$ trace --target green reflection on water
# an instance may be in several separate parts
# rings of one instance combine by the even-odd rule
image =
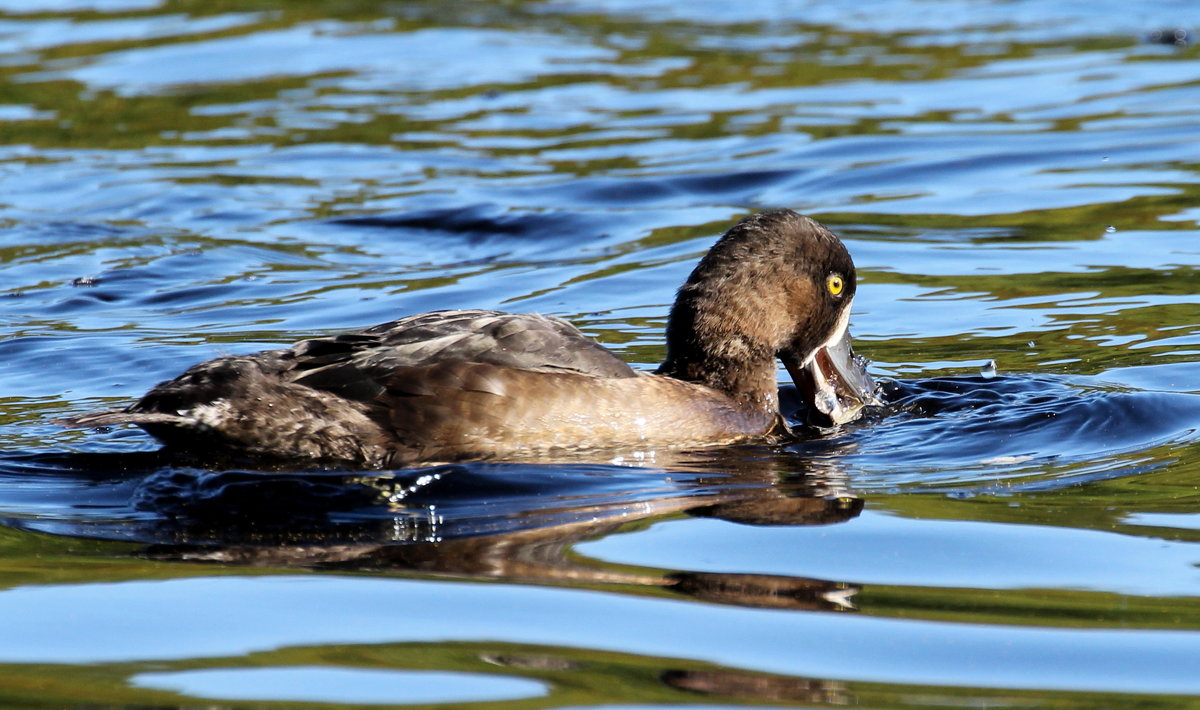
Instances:
[[[444,643],[438,644],[331,645],[287,648],[235,657],[198,660],[92,664],[68,671],[63,665],[34,664],[0,667],[0,701],[10,706],[31,707],[94,704],[194,706],[197,700],[166,691],[130,687],[129,680],[139,675],[209,669],[327,667],[332,669],[429,670],[500,675],[543,682],[550,690],[543,698],[471,703],[472,707],[518,710],[599,705],[720,705],[902,708],[1012,706],[1087,710],[1113,707],[1184,708],[1200,706],[1199,700],[1184,696],[984,689],[876,683],[768,674],[680,659],[650,657],[583,649],[499,643]],[[397,697],[396,706],[427,708],[455,706],[410,704]],[[216,700],[243,708],[248,704],[233,697]],[[252,706],[277,707],[277,703],[257,701]]]

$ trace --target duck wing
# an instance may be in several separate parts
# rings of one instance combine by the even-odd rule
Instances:
[[[356,332],[298,342],[284,355],[289,381],[360,402],[376,400],[398,373],[419,371],[445,363],[475,363],[532,372],[566,373],[609,378],[637,377],[639,373],[604,347],[590,339],[564,319],[536,314],[516,314],[485,310],[450,310],[418,314]]]
[[[371,466],[420,460],[446,439],[471,441],[473,427],[503,428],[505,415],[495,407],[495,397],[508,391],[506,372],[523,379],[555,373],[551,380],[637,377],[639,373],[565,321],[549,316],[473,310],[435,312],[412,316],[351,333],[301,341],[289,348],[209,360],[151,389],[144,397],[123,410],[90,412],[59,421],[73,427],[137,424],[164,442],[186,449],[291,458],[343,460]],[[464,444],[461,451],[474,452],[479,446]]]

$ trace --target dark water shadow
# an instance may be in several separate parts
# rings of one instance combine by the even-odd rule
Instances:
[[[588,220],[563,212],[546,213],[512,212],[490,204],[477,204],[466,207],[421,210],[396,214],[381,214],[333,219],[328,221],[331,225],[406,230],[460,237],[471,245],[490,241],[563,239],[566,235],[576,234],[591,226]]]

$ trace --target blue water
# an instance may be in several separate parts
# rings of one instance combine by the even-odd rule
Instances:
[[[540,708],[605,706],[1200,707],[1200,281],[1200,12],[1192,2],[877,0],[855,3],[584,0],[193,5],[172,0],[0,0],[0,640],[0,705],[58,707],[82,704],[241,707],[265,703]],[[789,444],[540,464],[505,462],[387,471],[219,466],[165,454],[140,430],[65,431],[55,417],[124,403],[194,363],[443,308],[494,308],[562,315],[639,368],[661,362],[666,314],[677,287],[718,234],[749,211],[782,205],[813,215],[843,236],[860,271],[852,330],[889,403],[856,423]]]

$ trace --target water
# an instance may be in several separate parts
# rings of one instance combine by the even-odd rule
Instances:
[[[162,0],[0,1],[0,520],[0,700],[4,706],[330,704],[549,708],[595,706],[1200,707],[1200,458],[1200,173],[1200,55],[1193,44],[1200,17],[1192,2],[988,2],[877,0],[861,3],[584,0],[196,5]],[[166,456],[140,431],[64,432],[54,417],[123,403],[202,358],[250,351],[437,308],[496,308],[563,315],[639,367],[661,361],[666,307],[696,259],[735,218],[774,205],[811,213],[843,236],[861,271],[852,329],[889,403],[857,423],[790,444],[540,465],[495,462],[391,472],[226,469]]]

